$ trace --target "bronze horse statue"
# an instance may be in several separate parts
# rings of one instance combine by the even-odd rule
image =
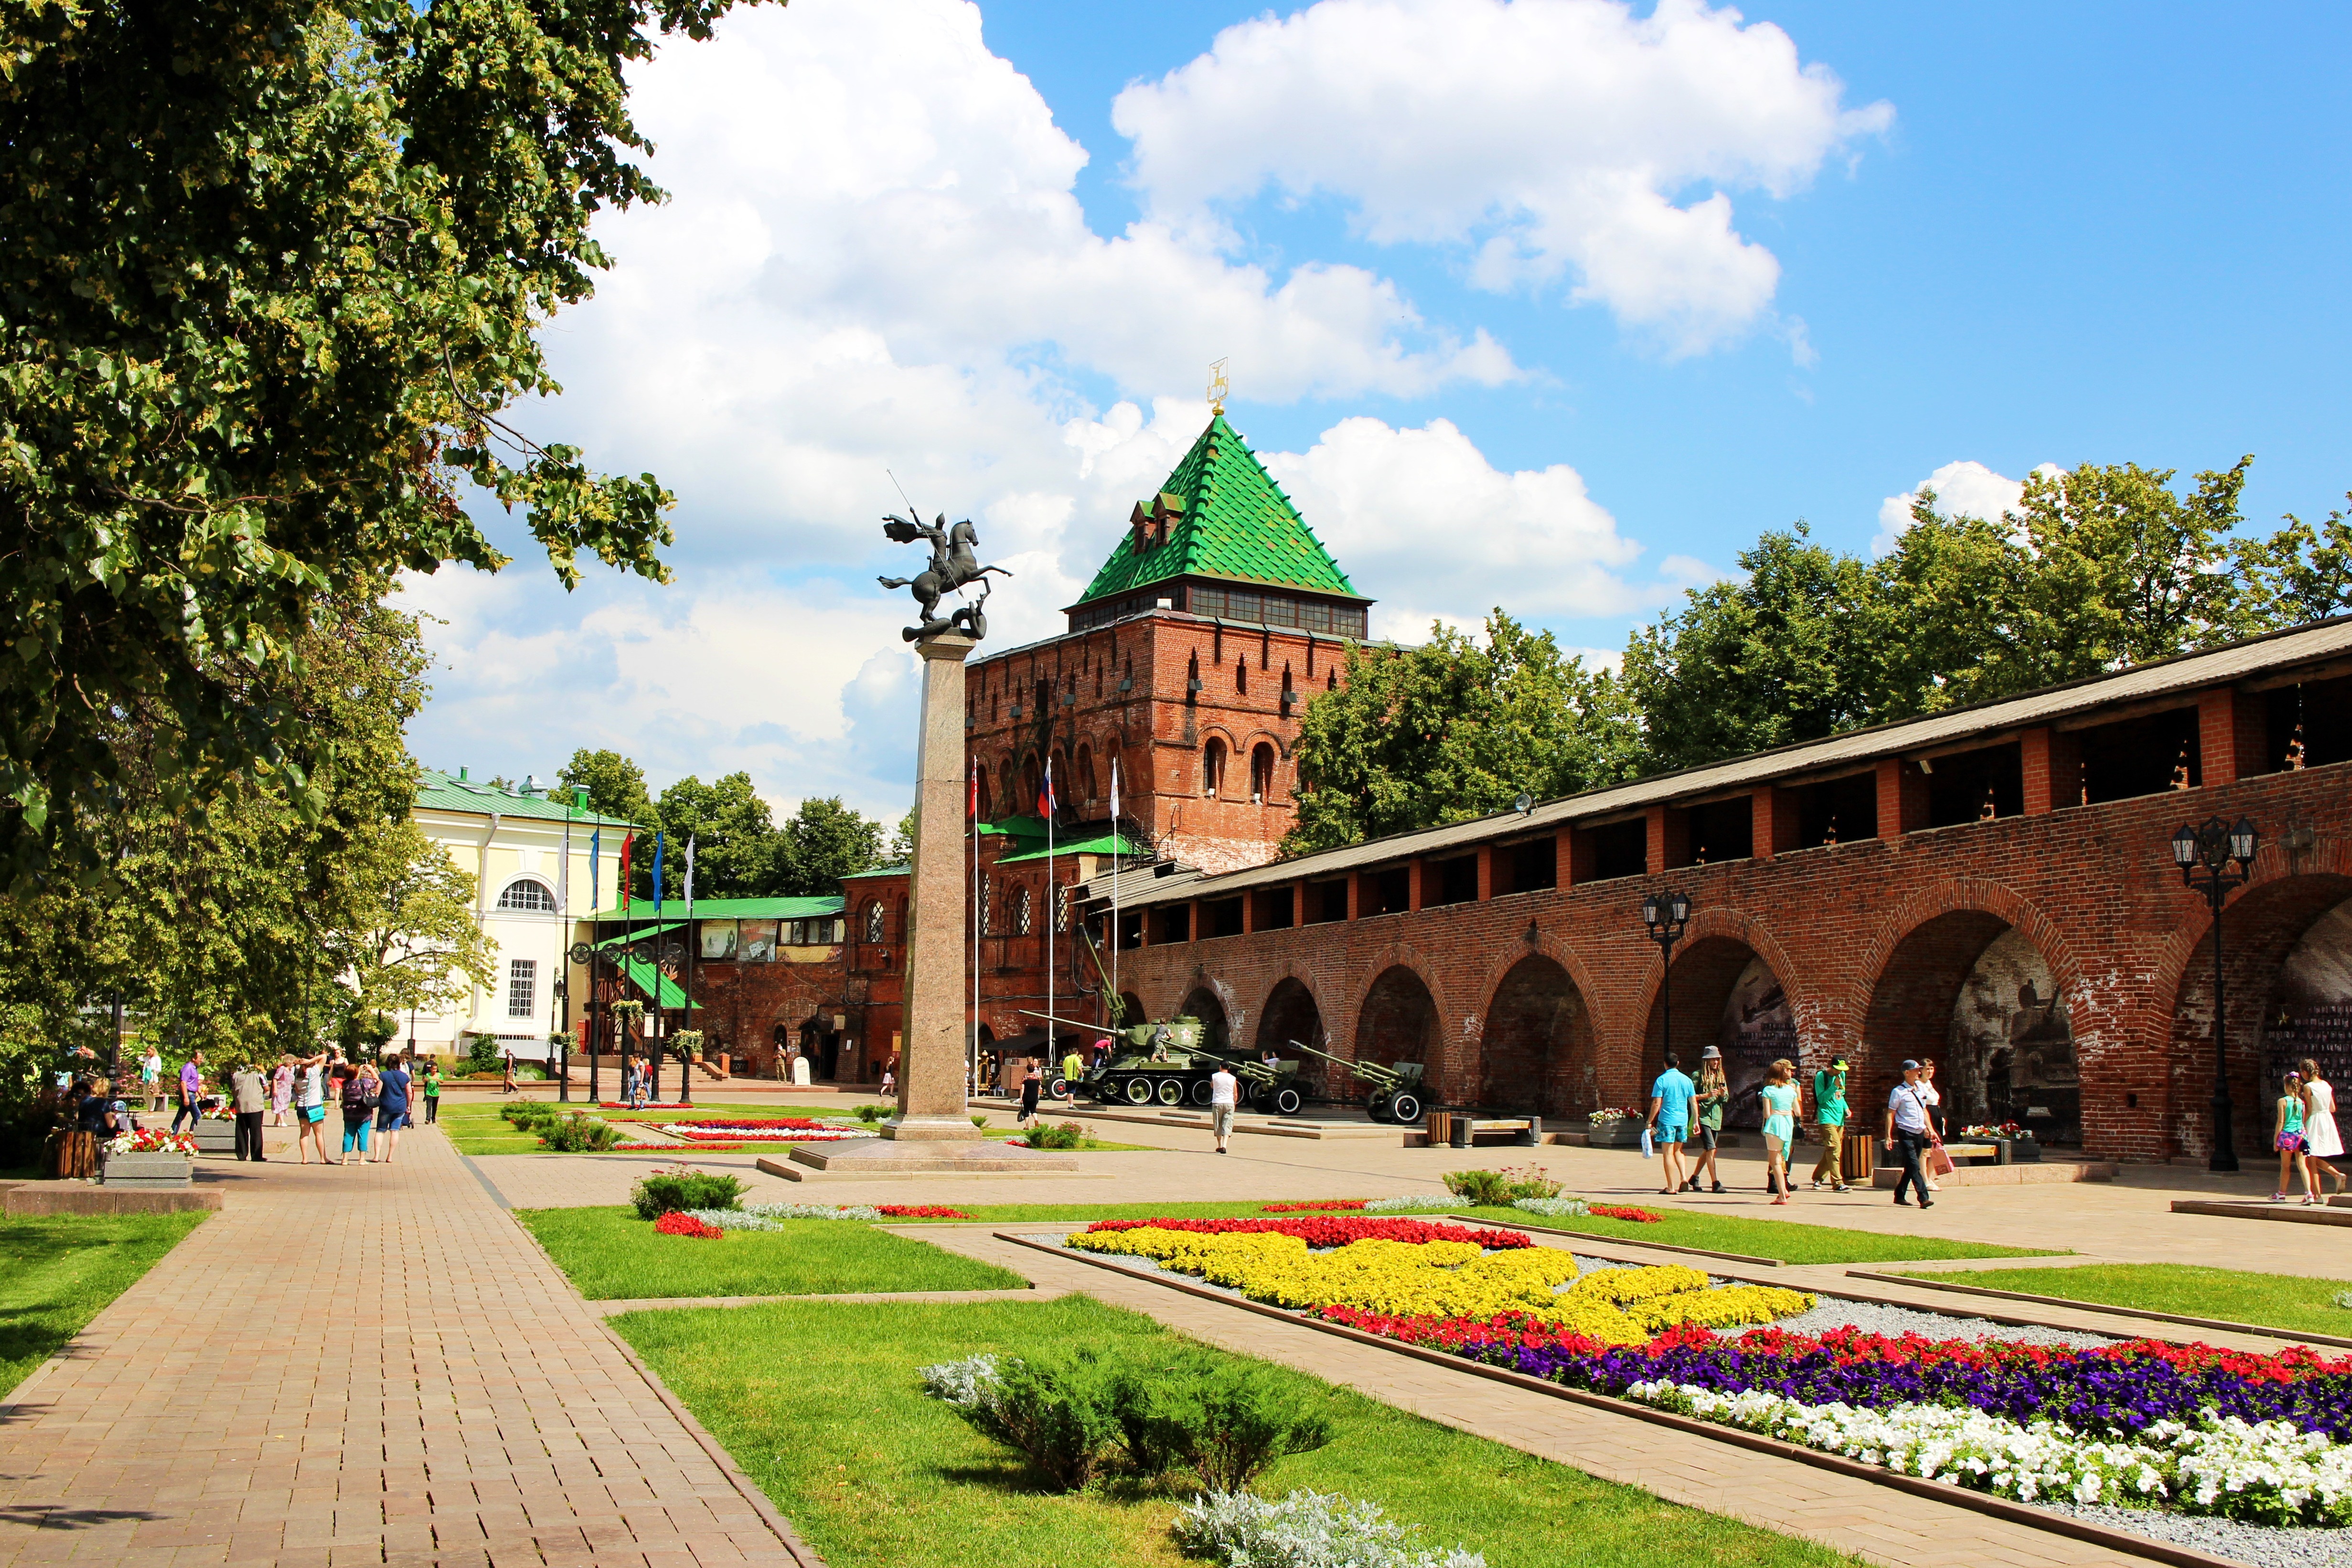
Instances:
[[[910,642],[958,628],[977,640],[987,631],[984,608],[989,591],[986,577],[990,574],[1011,576],[1003,568],[981,565],[976,557],[977,532],[969,518],[949,526],[942,512],[933,525],[923,525],[918,516],[886,515],[883,533],[894,542],[904,544],[928,538],[933,550],[929,568],[909,580],[881,576],[878,580],[885,589],[910,588],[920,606],[922,624],[903,629],[902,636]],[[943,595],[978,582],[978,601],[940,618],[937,608]]]

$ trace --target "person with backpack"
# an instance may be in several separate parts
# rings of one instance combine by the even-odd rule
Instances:
[[[376,1086],[372,1075],[363,1069],[346,1062],[337,1067],[338,1095],[343,1121],[341,1165],[348,1166],[355,1148],[365,1163],[370,1146],[370,1134],[376,1107]]]
[[[393,1162],[400,1131],[408,1122],[411,1077],[404,1069],[401,1060],[395,1057],[390,1065],[378,1078],[379,1091],[375,1120],[378,1151],[373,1157],[377,1163],[389,1164]]]
[[[1826,1182],[1835,1194],[1849,1190],[1842,1171],[1843,1127],[1847,1118],[1846,1086],[1849,1062],[1841,1055],[1813,1074],[1815,1121],[1823,1146],[1811,1177],[1811,1187],[1818,1192]]]

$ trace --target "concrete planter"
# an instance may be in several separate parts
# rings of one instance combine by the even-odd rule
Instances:
[[[236,1141],[236,1123],[232,1120],[223,1120],[208,1117],[199,1118],[194,1134],[201,1153],[234,1154]]]
[[[151,1189],[190,1186],[194,1162],[189,1155],[167,1153],[145,1153],[123,1155],[106,1154],[101,1158],[100,1179],[103,1186],[132,1189]]]
[[[1595,1125],[1587,1124],[1587,1147],[1606,1147],[1639,1148],[1643,1124],[1640,1120],[1625,1119],[1617,1122]]]

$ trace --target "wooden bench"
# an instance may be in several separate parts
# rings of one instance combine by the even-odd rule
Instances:
[[[1455,1140],[1462,1137],[1471,1145],[1481,1140],[1505,1140],[1518,1145],[1532,1145],[1541,1143],[1541,1120],[1536,1117],[1499,1118],[1478,1118],[1467,1113],[1431,1111],[1427,1118],[1427,1134],[1431,1147],[1450,1145],[1461,1146]]]
[[[1998,1145],[1987,1143],[1948,1143],[1944,1145],[1946,1153],[1955,1161],[1983,1161],[1999,1164],[2000,1151]]]

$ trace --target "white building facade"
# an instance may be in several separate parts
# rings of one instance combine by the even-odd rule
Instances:
[[[551,1056],[550,1034],[577,1022],[583,1009],[565,996],[572,923],[617,894],[621,845],[635,825],[593,813],[558,789],[536,789],[471,781],[463,768],[454,775],[425,769],[412,817],[474,883],[475,917],[494,948],[493,983],[473,988],[459,1011],[400,1018],[395,1038],[413,1041],[415,1050],[440,1056],[465,1055],[474,1033],[496,1035],[501,1051],[522,1060],[542,1061]]]

